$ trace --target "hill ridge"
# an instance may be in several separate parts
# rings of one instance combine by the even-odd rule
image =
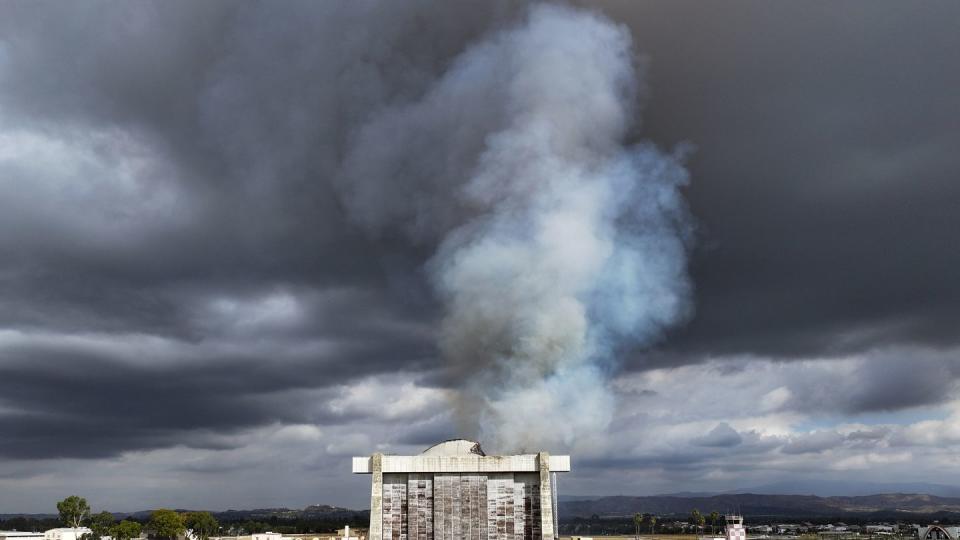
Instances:
[[[750,493],[734,493],[687,497],[671,495],[636,496],[620,495],[584,500],[566,500],[559,503],[559,512],[566,517],[612,516],[624,516],[639,512],[667,515],[687,514],[695,508],[705,511],[729,511],[735,509],[747,515],[767,515],[804,517],[831,516],[878,513],[909,513],[913,514],[960,513],[960,497],[948,497],[917,493],[882,493],[870,495],[843,496],[787,495]]]

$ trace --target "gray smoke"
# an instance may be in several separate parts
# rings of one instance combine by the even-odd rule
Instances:
[[[687,312],[689,287],[685,271],[686,210],[679,189],[688,178],[677,156],[663,154],[650,145],[623,146],[635,117],[639,80],[628,30],[590,12],[539,4],[517,26],[491,34],[469,46],[417,101],[383,110],[364,124],[353,139],[338,181],[353,217],[370,230],[384,233],[399,227],[413,240],[439,245],[428,266],[433,285],[447,307],[439,345],[464,380],[457,406],[466,428],[505,450],[560,445],[568,447],[607,427],[614,406],[605,379],[613,357],[623,346],[648,344]]]

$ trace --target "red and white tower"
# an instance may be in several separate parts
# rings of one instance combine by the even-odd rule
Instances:
[[[743,517],[740,515],[725,515],[726,531],[726,540],[746,540],[746,531],[743,525]]]

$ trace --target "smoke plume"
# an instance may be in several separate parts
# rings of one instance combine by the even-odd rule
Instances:
[[[569,447],[606,428],[614,406],[605,382],[618,350],[648,343],[685,314],[688,304],[685,244],[688,218],[679,189],[688,179],[678,156],[662,153],[650,145],[624,146],[633,123],[640,84],[629,31],[595,14],[559,6],[537,5],[514,27],[489,34],[466,48],[418,100],[383,110],[361,126],[352,139],[338,181],[352,217],[369,229],[382,234],[399,229],[413,241],[438,246],[427,266],[431,281],[445,308],[439,347],[463,381],[456,406],[465,428],[504,450],[560,445]],[[397,172],[415,185],[397,183]]]

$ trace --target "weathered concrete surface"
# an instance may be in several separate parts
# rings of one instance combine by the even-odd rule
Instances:
[[[542,540],[554,540],[553,497],[550,471],[550,455],[546,452],[540,452],[537,456],[537,462],[539,470],[541,520]]]
[[[426,473],[449,472],[453,473],[482,472],[539,472],[539,467],[536,454],[505,456],[427,456],[423,455],[409,456],[383,455],[382,460],[382,473]],[[570,472],[570,456],[549,456],[548,468],[555,472]],[[372,472],[371,457],[352,457],[352,473],[367,474]]]
[[[477,442],[457,440],[439,444],[416,456],[385,456],[381,454],[353,458],[353,472],[358,473],[373,473],[370,540],[555,540],[554,497],[551,473],[570,471],[570,456],[550,456],[548,452],[508,456],[485,456]]]
[[[383,484],[382,461],[383,455],[380,453],[376,453],[370,457],[370,467],[372,475],[371,504],[369,535],[369,539],[382,539],[382,512]]]

